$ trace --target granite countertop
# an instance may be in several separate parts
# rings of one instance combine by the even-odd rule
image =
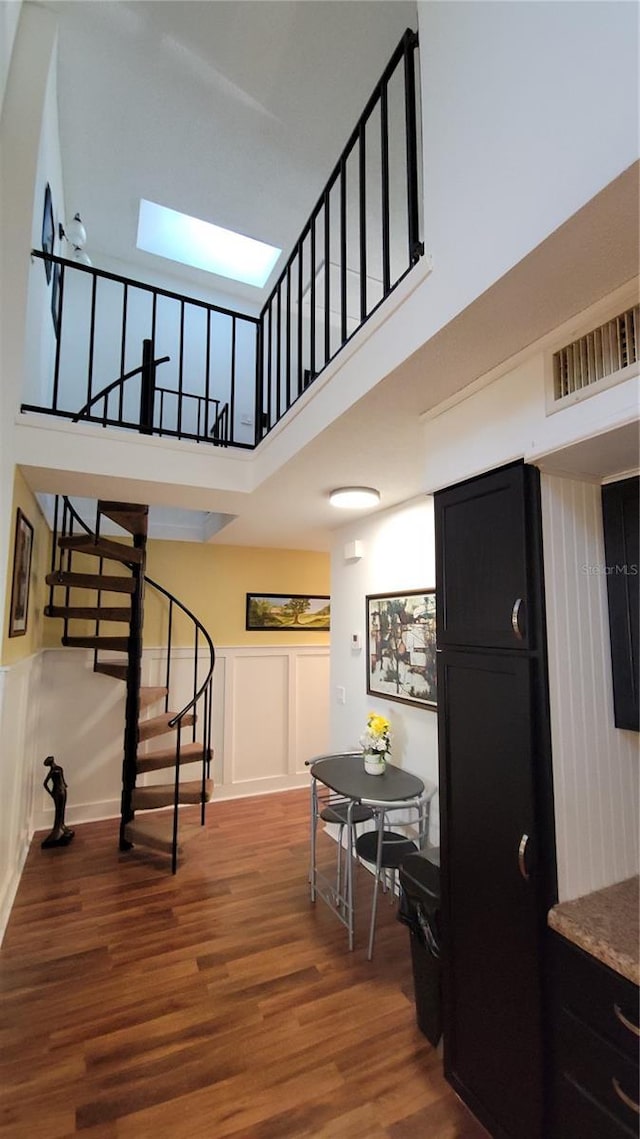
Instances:
[[[620,974],[636,984],[640,984],[639,945],[639,898],[640,878],[636,876],[574,900],[557,904],[549,913],[548,922],[551,928]]]

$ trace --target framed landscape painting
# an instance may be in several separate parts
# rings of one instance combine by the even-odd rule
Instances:
[[[292,595],[270,595],[247,593],[246,598],[246,629],[258,631],[272,630],[299,632],[330,631],[330,598],[326,596]]]
[[[366,596],[367,657],[367,692],[372,695],[433,709],[437,708],[436,675],[436,634],[435,589]]]

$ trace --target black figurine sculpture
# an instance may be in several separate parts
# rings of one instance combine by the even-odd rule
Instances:
[[[49,770],[43,783],[44,787],[54,800],[55,808],[55,816],[53,829],[47,837],[41,843],[41,848],[47,848],[67,845],[74,837],[74,830],[66,826],[64,822],[67,794],[67,785],[64,778],[63,768],[56,763],[53,756],[48,756],[43,763]]]

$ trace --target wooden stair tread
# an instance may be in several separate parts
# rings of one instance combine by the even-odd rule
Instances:
[[[168,688],[161,686],[141,686],[139,694],[140,708],[146,707],[164,698],[168,693]]]
[[[103,592],[120,592],[133,594],[135,590],[135,582],[133,578],[113,576],[106,574],[85,574],[73,572],[56,572],[46,575],[46,583],[51,586],[58,586],[72,588],[93,589]]]
[[[172,854],[173,812],[163,812],[155,816],[145,813],[141,820],[136,819],[125,826],[125,837],[127,841],[143,845],[167,854]],[[197,835],[202,833],[203,829],[198,823],[187,822],[179,824],[177,853],[182,854],[185,842]]]
[[[177,712],[167,712],[160,715],[139,721],[138,727],[139,733],[138,737],[141,742],[165,733],[177,730],[177,727],[170,727],[170,721],[175,718]],[[183,717],[182,722],[182,726],[192,726],[195,722],[195,716],[191,713]]]
[[[167,854],[172,854],[173,826],[173,812],[168,812],[156,817],[145,816],[141,821],[135,820],[127,824],[124,831],[125,839],[135,845],[140,844]],[[182,849],[182,835],[179,828],[178,837],[178,854]]]
[[[173,806],[175,790],[174,782],[165,784],[158,784],[135,788],[132,793],[132,806],[135,811],[155,809],[167,806]],[[181,783],[179,789],[179,804],[186,804],[199,805],[202,801],[202,780],[196,780]],[[213,781],[208,778],[205,782],[205,802],[209,802],[213,793]]]
[[[126,531],[135,536],[143,536],[147,535],[148,519],[148,505],[125,503],[103,500],[99,500],[98,505],[99,512]]]
[[[142,564],[144,551],[135,547],[109,539],[101,538],[97,539],[92,535],[73,535],[75,536],[59,537],[58,542],[59,548],[83,553],[131,564]]]
[[[62,645],[66,647],[77,647],[92,648],[125,652],[128,652],[129,642],[128,637],[89,635],[87,636],[62,636],[61,641]]]
[[[156,750],[143,756],[138,756],[136,765],[138,773],[143,773],[175,766],[176,756],[176,747]],[[204,748],[201,742],[197,741],[181,745],[180,758],[181,765],[202,760]]]
[[[128,623],[131,619],[131,610],[126,607],[100,606],[58,606],[53,605],[44,607],[45,616],[70,620],[81,619],[111,621]]]
[[[128,677],[128,665],[111,662],[105,662],[99,661],[94,666],[94,672],[112,677],[116,679],[126,681]]]

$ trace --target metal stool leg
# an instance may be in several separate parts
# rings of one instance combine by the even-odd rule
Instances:
[[[316,839],[318,812],[317,789],[317,782],[315,778],[311,779],[311,824],[310,847],[310,893],[311,901],[315,903],[316,897]]]
[[[384,811],[379,814],[378,827],[378,837],[376,866],[374,878],[374,889],[372,903],[369,939],[367,956],[368,960],[372,960],[377,910],[378,893],[381,873],[382,847],[383,843],[384,821]]]
[[[337,843],[338,847],[337,854],[336,887],[336,897],[339,905],[339,900],[341,891],[342,877],[342,863],[343,853],[342,849],[343,833],[345,824],[340,822],[339,827]]]

